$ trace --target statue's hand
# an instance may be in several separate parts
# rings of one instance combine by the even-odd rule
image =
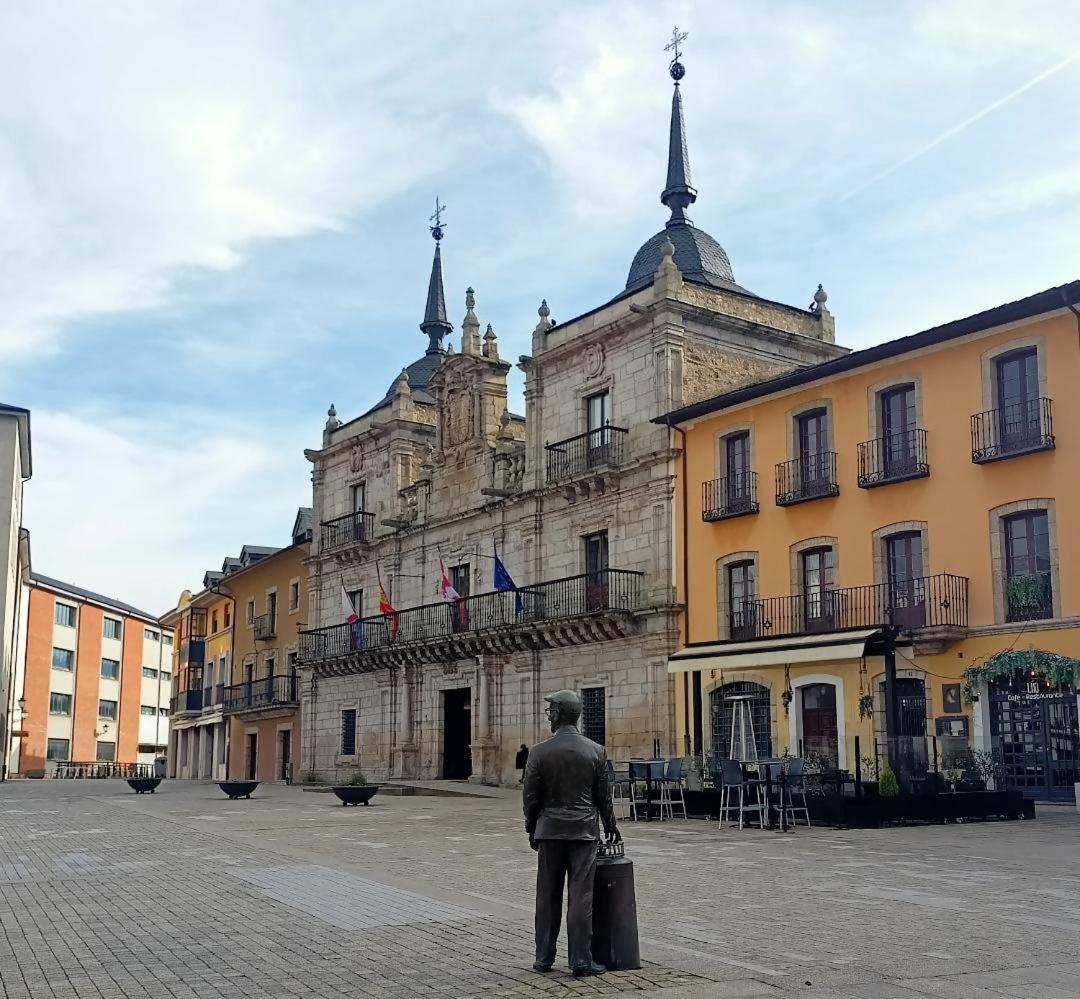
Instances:
[[[531,836],[529,841],[532,851],[538,851],[538,842],[534,839]]]
[[[609,843],[620,842],[622,841],[621,833],[617,826],[613,825],[610,829],[606,831],[606,838]]]

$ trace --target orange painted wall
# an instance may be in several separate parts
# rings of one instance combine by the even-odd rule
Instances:
[[[928,521],[929,558],[923,569],[927,574],[950,573],[970,577],[970,625],[993,624],[989,509],[1017,500],[1047,497],[1056,498],[1062,614],[1080,615],[1080,357],[1075,320],[1068,314],[1025,323],[855,371],[834,381],[815,384],[783,396],[703,418],[687,432],[689,578],[691,607],[689,641],[702,642],[718,638],[716,559],[736,551],[759,551],[758,596],[767,598],[792,593],[789,545],[812,536],[832,536],[838,539],[837,587],[848,587],[874,583],[872,531],[900,521]],[[1057,449],[980,466],[971,462],[971,416],[984,410],[981,360],[983,353],[1017,338],[1044,337],[1047,397],[1052,398]],[[928,431],[929,478],[867,490],[857,486],[857,444],[870,438],[868,388],[878,382],[911,374],[921,378],[922,414],[920,425]],[[827,398],[832,400],[833,450],[837,451],[840,496],[785,508],[774,504],[775,464],[788,459],[788,411],[806,402]],[[759,514],[715,523],[701,521],[701,482],[718,477],[716,435],[748,422],[753,425],[752,464],[758,475]],[[681,511],[679,505],[677,557],[682,558]]]
[[[81,603],[78,612],[78,629],[71,757],[75,761],[92,761],[96,759],[96,746],[97,738],[94,734],[98,721],[101,645],[104,613],[100,608]]]
[[[135,762],[138,757],[142,676],[142,654],[144,642],[144,626],[142,622],[134,619],[124,619],[121,671],[120,697],[116,754],[118,762]]]
[[[49,703],[53,626],[55,599],[51,593],[30,588],[29,593],[26,665],[24,688],[28,715],[25,726],[28,735],[22,742],[20,769],[23,773],[42,770],[45,766],[46,737]]]
[[[242,719],[233,719],[230,735],[229,774],[234,777],[243,777],[246,773],[246,748],[249,728],[257,728],[257,764],[256,779],[263,781],[277,781],[281,778],[278,769],[278,725],[290,720],[286,717],[276,717],[253,722],[246,722]],[[292,739],[292,756],[295,775],[299,749],[299,727],[293,718]]]

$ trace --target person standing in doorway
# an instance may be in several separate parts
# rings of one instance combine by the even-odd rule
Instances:
[[[523,801],[526,831],[533,849],[538,853],[535,923],[535,971],[543,973],[550,971],[554,963],[562,912],[563,883],[568,882],[567,929],[570,968],[575,978],[602,974],[608,969],[593,960],[591,949],[594,881],[600,822],[609,841],[620,839],[612,807],[605,749],[580,734],[576,726],[582,711],[580,698],[574,691],[564,690],[544,697],[553,737],[533,748],[528,757],[523,780]]]
[[[523,783],[529,754],[528,746],[522,743],[517,753],[515,759],[515,768],[520,772],[519,779],[519,783]]]

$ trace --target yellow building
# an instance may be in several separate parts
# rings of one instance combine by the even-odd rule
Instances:
[[[300,737],[299,693],[297,676],[298,628],[308,624],[308,558],[311,538],[310,509],[300,510],[293,528],[293,544],[257,560],[252,566],[229,576],[224,583],[235,601],[237,621],[235,625],[231,680],[225,689],[224,710],[230,726],[229,776],[265,781],[291,781],[299,757]]]
[[[885,755],[888,714],[896,761],[911,775],[962,758],[966,749],[1001,752],[1006,784],[1037,798],[1071,798],[1080,756],[1076,688],[1061,672],[1080,649],[1080,281],[929,330],[795,371],[682,408],[657,420],[672,427],[672,445],[683,452],[676,485],[678,586],[684,607],[683,648],[668,662],[675,686],[678,730],[692,751],[752,758],[789,752],[854,771],[862,760]],[[895,648],[896,680],[886,705],[886,663]],[[1000,675],[1017,663],[1024,652],[1024,670]]]
[[[170,707],[169,775],[177,778],[224,779],[226,775],[228,743],[222,704],[231,661],[233,622],[233,600],[216,588],[215,577],[220,578],[222,573],[206,573],[203,589],[194,595],[187,589],[181,594],[177,606],[159,619],[161,626],[174,629],[173,664],[173,694]]]
[[[299,704],[295,673],[297,630],[307,617],[307,573],[303,564],[311,537],[311,508],[301,508],[294,521],[291,545],[283,549],[245,544],[238,557],[226,557],[220,569],[206,572],[200,592],[183,591],[176,607],[160,618],[161,625],[175,630],[169,769],[171,777],[219,780],[255,774],[258,780],[283,780],[290,776],[293,750],[299,739]]]

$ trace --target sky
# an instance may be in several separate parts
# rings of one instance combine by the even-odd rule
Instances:
[[[427,227],[436,195],[448,205],[443,253],[449,316],[459,329],[466,286],[475,287],[480,322],[494,324],[504,358],[526,353],[542,296],[561,322],[618,294],[637,247],[660,228],[671,89],[664,46],[675,23],[685,31],[683,95],[696,202],[690,215],[728,250],[738,283],[765,297],[806,307],[819,281],[827,288],[840,342],[855,349],[935,325],[1080,277],[1080,4],[1043,0],[868,4],[727,0],[723,3],[444,3],[124,2],[36,4],[11,0],[0,5],[0,401],[31,408],[34,474],[25,491],[34,569],[161,613],[244,543],[286,545],[297,506],[311,504],[310,466],[302,450],[318,446],[329,403],[346,420],[366,410],[427,343],[419,331],[433,246]],[[513,371],[512,402],[521,410],[521,373]]]

